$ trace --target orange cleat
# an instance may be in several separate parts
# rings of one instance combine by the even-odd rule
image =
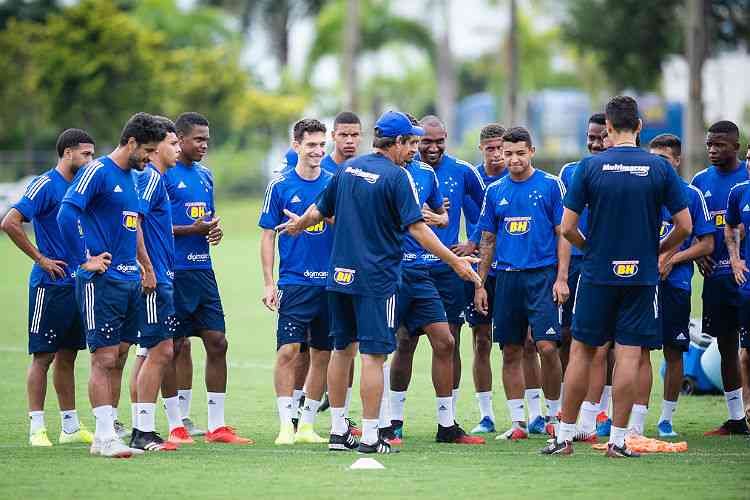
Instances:
[[[346,420],[349,428],[349,432],[354,436],[360,437],[362,434],[361,429],[357,427],[356,423],[351,419],[347,417]]]
[[[524,429],[520,427],[516,427],[510,429],[504,433],[496,436],[495,440],[506,440],[515,441],[523,439],[528,439],[528,432]]]
[[[233,428],[228,426],[223,426],[211,431],[207,431],[205,437],[205,442],[210,443],[218,443],[235,444],[250,445],[255,444],[255,441],[251,439],[238,436]]]
[[[556,437],[556,427],[554,423],[548,422],[545,426],[545,432],[551,437]]]
[[[179,445],[180,444],[194,444],[194,441],[184,426],[180,426],[171,431],[169,435],[168,442]]]

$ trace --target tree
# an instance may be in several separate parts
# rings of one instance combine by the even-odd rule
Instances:
[[[221,10],[217,8],[199,6],[189,9],[180,9],[177,0],[141,0],[132,12],[133,16],[152,30],[160,32],[164,35],[164,44],[170,48],[201,47],[208,49],[215,45],[228,44],[237,44],[241,41],[237,32],[230,29],[227,15]]]
[[[6,0],[0,2],[0,30],[5,29],[10,19],[29,21],[40,23],[44,21],[49,14],[58,12],[60,8],[60,0]]]

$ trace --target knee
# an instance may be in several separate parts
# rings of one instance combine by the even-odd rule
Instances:
[[[310,357],[311,363],[317,367],[320,368],[327,366],[330,360],[330,355],[331,355],[330,351],[319,351],[315,353],[315,355]]]
[[[397,351],[400,356],[406,356],[410,358],[412,357],[415,351],[416,347],[416,343],[411,337],[405,336],[407,337],[399,337],[397,344]]]
[[[158,358],[159,364],[166,364],[170,362],[174,357],[174,351],[175,353],[174,345],[172,341],[164,341],[159,344],[155,349],[150,349],[148,354],[150,357],[154,353]]]
[[[280,347],[277,353],[277,361],[278,365],[286,367],[291,366],[295,361],[298,354],[298,344],[287,344]]]
[[[32,361],[32,365],[40,369],[47,371],[55,358],[55,353],[37,353],[33,355]]]
[[[536,345],[536,349],[541,357],[546,359],[551,358],[558,356],[558,348],[556,344],[552,342],[540,342]]]
[[[454,353],[456,345],[455,341],[453,337],[449,335],[441,337],[440,341],[436,342],[433,348],[436,355],[440,357],[450,357]]]
[[[507,366],[520,367],[523,359],[524,350],[523,346],[505,346],[503,349],[503,363],[504,367]]]
[[[750,364],[750,349],[746,348],[744,348],[740,350],[740,360],[744,366]]]
[[[228,350],[228,341],[224,335],[217,335],[205,343],[207,355],[214,357],[224,357]]]
[[[115,353],[93,352],[91,358],[91,363],[93,368],[96,368],[109,371],[120,367],[119,363],[120,357]]]

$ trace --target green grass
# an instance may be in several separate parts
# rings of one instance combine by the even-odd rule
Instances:
[[[612,461],[580,444],[571,458],[543,458],[538,453],[545,440],[538,438],[519,443],[491,442],[479,448],[434,444],[434,398],[429,375],[429,347],[423,342],[419,348],[407,408],[407,438],[402,454],[382,458],[386,471],[351,471],[347,468],[357,457],[352,454],[331,454],[322,446],[275,447],[272,443],[278,427],[271,375],[275,350],[274,315],[260,305],[262,285],[258,256],[257,203],[229,203],[221,207],[227,237],[213,255],[227,315],[230,366],[227,411],[229,423],[259,442],[253,447],[196,444],[171,453],[112,462],[89,455],[85,446],[56,446],[50,449],[31,449],[27,444],[25,373],[28,364],[26,324],[28,262],[5,237],[0,238],[0,259],[3,263],[0,303],[4,304],[0,326],[0,498],[133,498],[135,494],[150,498],[208,498],[273,497],[326,498],[334,497],[401,498],[427,497],[518,498],[608,498],[628,496],[634,498],[748,498],[750,482],[750,443],[743,439],[702,438],[702,432],[724,420],[726,413],[723,397],[683,397],[674,425],[690,445],[686,454],[646,456],[636,461]],[[479,419],[471,380],[469,331],[464,328],[464,374],[458,415],[467,428]],[[205,425],[206,415],[202,376],[203,349],[194,341],[196,367],[193,412],[196,421]],[[93,429],[93,420],[86,395],[88,353],[82,352],[77,370],[77,402],[84,422]],[[507,424],[507,410],[499,380],[500,356],[496,349],[493,353],[495,409],[500,426]],[[50,383],[47,405],[47,424],[54,441],[60,430],[57,403]],[[660,407],[660,382],[657,376],[647,428],[653,434]],[[129,421],[129,403],[125,395],[121,403],[120,418]],[[321,434],[327,430],[330,417],[326,413],[316,425]],[[165,416],[159,411],[158,426],[166,432]],[[353,402],[353,416],[360,417],[359,401]]]

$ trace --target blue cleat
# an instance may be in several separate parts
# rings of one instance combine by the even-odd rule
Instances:
[[[659,437],[675,437],[679,435],[673,429],[672,423],[665,420],[658,423],[658,429]]]
[[[603,411],[597,416],[596,423],[596,432],[597,436],[602,437],[608,437],[611,431],[612,421]]]
[[[479,423],[471,432],[472,434],[487,433],[492,433],[496,432],[494,421],[488,416],[484,416]]]
[[[546,429],[546,421],[543,416],[538,416],[528,425],[528,434],[545,434],[546,432],[545,427]]]

